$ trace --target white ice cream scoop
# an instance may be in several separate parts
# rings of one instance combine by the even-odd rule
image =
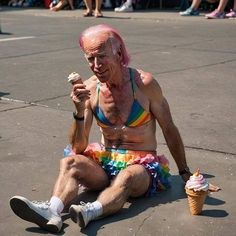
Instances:
[[[82,83],[82,79],[80,75],[76,72],[72,72],[68,77],[68,82],[72,84],[72,85],[78,83]]]

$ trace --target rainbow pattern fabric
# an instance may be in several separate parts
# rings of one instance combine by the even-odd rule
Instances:
[[[149,121],[151,118],[151,113],[148,112],[144,110],[144,109],[139,103],[137,99],[135,99],[133,104],[132,107],[130,115],[126,123],[126,126],[131,127],[141,126],[142,125]]]
[[[170,178],[169,169],[169,163],[167,159],[164,155],[156,155],[156,152],[138,151],[134,151],[122,149],[104,148],[104,146],[97,143],[90,143],[84,152],[84,155],[88,156],[94,159],[98,163],[99,163],[108,175],[111,178],[117,175],[121,170],[125,169],[128,165],[138,164],[143,165],[149,173],[151,177],[151,183],[150,188],[148,192],[148,196],[153,195],[162,190],[164,190],[170,187],[169,176]]]

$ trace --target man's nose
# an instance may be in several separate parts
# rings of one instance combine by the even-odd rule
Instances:
[[[97,68],[101,66],[101,60],[97,57],[94,58],[94,64],[96,68],[97,66]]]

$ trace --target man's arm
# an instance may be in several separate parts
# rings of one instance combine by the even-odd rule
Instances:
[[[177,128],[172,119],[168,103],[164,97],[163,96],[161,103],[158,105],[156,105],[156,110],[158,114],[156,117],[159,124],[161,128],[166,141],[168,147],[177,165],[179,171],[182,178],[185,182],[189,179],[191,173],[187,165],[187,164],[184,147],[178,128]]]
[[[83,152],[86,148],[88,144],[90,130],[92,125],[93,117],[93,115],[92,110],[90,104],[90,88],[87,89],[86,81],[85,83],[82,82],[73,86],[71,94],[71,98],[74,103],[76,111],[73,115],[74,115],[74,121],[71,128],[69,138],[70,142],[72,146],[72,150],[77,154],[79,154]]]
[[[145,73],[147,74],[141,78],[144,86],[144,91],[148,96],[151,102],[150,107],[152,112],[156,118],[161,128],[169,149],[177,165],[179,172],[183,172],[185,174],[181,174],[182,179],[186,182],[189,178],[191,176],[191,172],[189,170],[185,171],[184,170],[188,169],[187,163],[185,155],[184,146],[179,132],[172,119],[170,109],[167,101],[163,95],[161,89],[159,85],[149,73]],[[220,190],[219,187],[209,183],[209,191],[216,192]]]
[[[146,78],[142,78],[145,85],[145,93],[148,94],[151,103],[150,105],[151,111],[154,115],[158,122],[161,128],[167,144],[170,151],[177,165],[179,172],[182,172],[181,177],[186,182],[189,178],[191,174],[188,168],[186,159],[185,154],[184,146],[179,132],[173,121],[167,100],[165,98],[162,93],[161,89],[158,83],[154,80],[150,74],[147,74]]]
[[[90,129],[91,129],[93,117],[92,112],[91,110],[86,108],[83,112],[77,112],[73,115],[75,115],[74,119],[75,118],[71,128],[69,136],[69,140],[72,146],[72,150],[77,154],[79,154],[83,152],[86,148],[88,144]]]

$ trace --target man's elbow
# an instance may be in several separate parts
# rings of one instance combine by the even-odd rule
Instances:
[[[172,122],[171,122],[163,128],[163,132],[165,137],[174,136],[172,135],[176,134],[176,131],[178,134],[178,129],[176,125]]]

